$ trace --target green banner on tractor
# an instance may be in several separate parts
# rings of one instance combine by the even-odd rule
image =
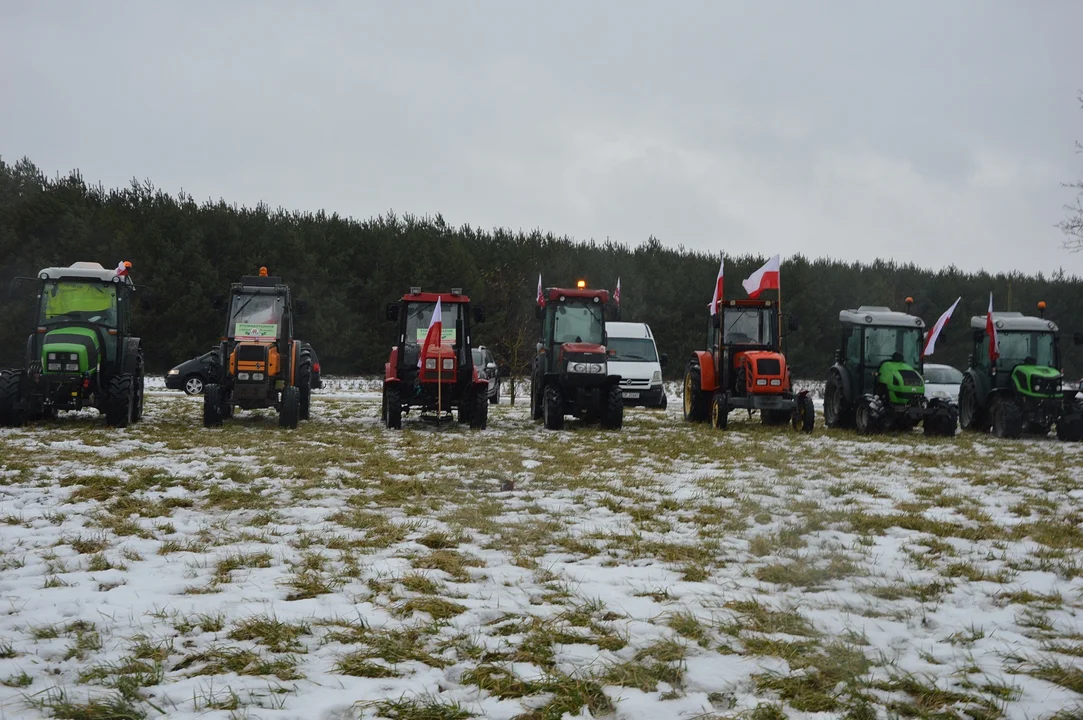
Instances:
[[[277,338],[278,325],[271,323],[242,323],[238,322],[235,325],[234,337],[239,338]]]
[[[455,341],[455,328],[441,327],[441,341]],[[419,343],[424,341],[428,332],[428,328],[418,328],[416,332],[416,339]]]

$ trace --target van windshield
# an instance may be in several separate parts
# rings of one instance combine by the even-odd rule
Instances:
[[[654,344],[649,338],[624,338],[609,336],[608,340],[607,349],[616,353],[611,357],[611,361],[642,362],[654,362],[658,360]]]

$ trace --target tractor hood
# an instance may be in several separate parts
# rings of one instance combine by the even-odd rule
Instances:
[[[921,374],[908,364],[903,362],[887,361],[880,365],[879,372],[879,381],[892,393],[911,395],[924,395],[924,380]]]
[[[98,335],[93,329],[82,327],[67,327],[52,330],[46,333],[43,340],[41,362],[44,373],[86,373],[96,371],[100,363],[100,348]],[[77,362],[78,368],[74,367]]]
[[[1018,391],[1023,394],[1034,397],[1051,398],[1058,398],[1062,396],[1063,390],[1062,384],[1064,375],[1056,369],[1048,366],[1030,365],[1018,365],[1012,369],[1011,377],[1013,383]]]

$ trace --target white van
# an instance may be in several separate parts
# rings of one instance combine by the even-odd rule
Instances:
[[[622,378],[620,382],[624,405],[629,406],[637,405],[666,409],[667,397],[663,386],[661,369],[667,362],[667,356],[658,354],[652,332],[647,324],[630,322],[606,322],[607,349],[615,354],[609,356],[608,363],[609,372]]]

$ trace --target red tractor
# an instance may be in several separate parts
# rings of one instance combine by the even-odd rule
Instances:
[[[684,416],[687,421],[697,422],[709,419],[716,429],[727,428],[729,411],[738,408],[759,412],[764,425],[779,425],[790,421],[795,429],[812,432],[816,411],[807,390],[795,393],[786,359],[780,350],[778,305],[770,300],[724,300],[708,326],[708,350],[695,352],[687,366],[684,384]],[[796,330],[796,324],[791,317],[790,330]]]
[[[458,287],[448,293],[422,292],[420,287],[413,287],[399,302],[386,307],[386,320],[399,323],[398,342],[392,348],[385,370],[383,389],[381,418],[388,428],[401,429],[403,412],[417,407],[423,417],[430,416],[438,422],[453,409],[457,410],[459,422],[468,423],[475,429],[485,429],[487,425],[489,381],[480,376],[473,362],[470,321],[485,322],[482,308],[474,308],[471,315],[470,301]],[[441,329],[437,338],[430,330],[439,303]],[[500,377],[508,375],[508,367],[501,367]]]
[[[542,294],[540,286],[536,315],[542,321],[542,340],[538,344],[532,368],[531,412],[533,420],[543,420],[547,429],[558,430],[563,428],[565,415],[570,414],[587,421],[600,421],[604,428],[620,429],[623,422],[623,399],[619,375],[609,375],[605,312],[609,296],[608,291],[586,289],[585,281],[579,280],[577,288],[550,288]]]

